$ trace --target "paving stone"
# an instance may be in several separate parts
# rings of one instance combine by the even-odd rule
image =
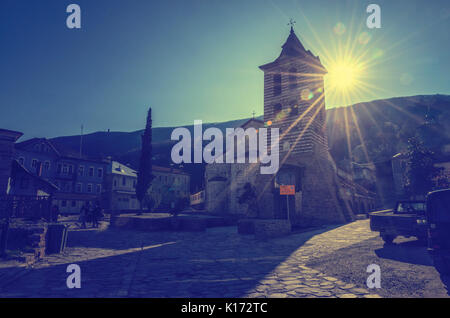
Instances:
[[[342,294],[337,296],[340,298],[357,298],[357,295],[353,294]]]
[[[341,286],[341,288],[346,289],[350,289],[355,287],[355,285],[353,284],[347,284],[343,286]]]
[[[365,289],[359,288],[354,288],[350,290],[353,291],[351,292],[358,294],[365,294],[369,292]]]
[[[363,296],[365,298],[382,298],[382,297],[376,294],[368,294]]]
[[[269,297],[270,298],[286,298],[287,296],[287,294],[285,293],[272,293],[274,294],[270,294]]]

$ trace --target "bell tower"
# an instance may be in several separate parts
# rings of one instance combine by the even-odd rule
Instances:
[[[353,219],[352,212],[347,209],[341,198],[336,166],[329,152],[325,127],[326,117],[325,102],[324,77],[327,73],[319,58],[304,47],[294,31],[292,20],[290,33],[286,41],[282,46],[281,54],[276,60],[259,67],[264,73],[264,123],[271,128],[279,128],[279,153],[280,169],[274,177],[260,176],[256,183],[258,185],[263,208],[267,216],[277,219],[288,219],[292,225],[314,225],[334,223],[343,223]],[[281,194],[281,185],[295,185],[295,194],[287,197]]]
[[[284,158],[308,154],[326,154],[328,150],[325,128],[325,122],[326,116],[324,94],[324,83],[323,78],[327,71],[321,63],[319,58],[313,55],[310,51],[305,49],[295,33],[291,22],[291,31],[286,41],[282,46],[282,50],[280,56],[272,62],[259,67],[264,73],[264,122],[272,128],[280,128],[280,162]]]

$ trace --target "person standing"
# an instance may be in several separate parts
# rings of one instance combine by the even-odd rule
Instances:
[[[95,206],[92,211],[92,227],[98,228],[99,225],[98,220],[100,216],[101,212],[100,203],[97,201],[96,200]]]
[[[59,209],[58,205],[53,205],[51,212],[51,221],[54,222],[58,222],[59,210]]]
[[[86,220],[88,212],[88,206],[86,202],[82,207],[80,211],[80,214],[79,221],[81,224],[81,228],[85,229],[86,227]]]

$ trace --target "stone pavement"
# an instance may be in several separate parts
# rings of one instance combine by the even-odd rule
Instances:
[[[69,234],[68,248],[62,255],[50,255],[29,269],[0,265],[0,297],[188,297],[192,298],[209,297],[344,297],[378,297],[374,292],[357,287],[304,266],[310,257],[320,257],[357,243],[378,236],[370,231],[368,220],[361,220],[339,227],[333,227],[291,235],[287,237],[263,241],[256,240],[251,236],[238,235],[236,227],[212,228],[202,233],[176,232],[156,232],[150,233],[109,229],[91,230],[72,230]],[[66,288],[67,265],[74,263],[81,267],[81,289],[70,289]]]

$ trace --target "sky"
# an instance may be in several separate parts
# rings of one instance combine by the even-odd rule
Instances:
[[[345,100],[327,90],[327,76],[325,90],[327,108],[384,98],[428,94],[450,94],[450,2],[446,0],[421,1],[413,0],[285,0],[78,0],[2,0],[0,4],[0,128],[22,131],[25,138],[79,134],[82,123],[85,133],[100,131],[133,131],[144,128],[147,109],[153,107],[153,127],[164,126],[191,125],[196,118],[209,123],[250,117],[254,110],[257,116],[263,114],[263,73],[258,67],[277,58],[289,33],[289,19],[296,20],[295,31],[305,47],[320,57],[327,70],[342,59],[363,61],[365,67],[361,76],[362,87],[355,87]],[[66,6],[76,2],[81,8],[81,29],[69,29],[66,25]],[[368,29],[366,8],[372,2],[381,7],[381,29]]]

